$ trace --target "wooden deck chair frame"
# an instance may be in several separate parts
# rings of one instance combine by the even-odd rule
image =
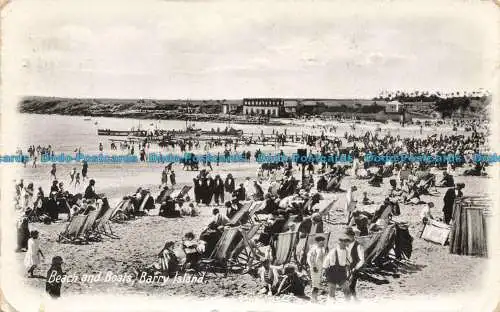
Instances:
[[[75,215],[68,224],[66,228],[63,232],[59,234],[57,242],[68,243],[79,243],[83,242],[82,237],[83,231],[88,215]]]
[[[177,196],[177,198],[182,198],[187,194],[188,194],[192,187],[193,186],[184,185],[186,186],[183,186],[181,190]]]
[[[249,209],[249,222],[252,224],[256,224],[256,222],[254,221],[260,222],[260,220],[259,219],[254,216],[256,216],[255,213],[262,208],[265,203],[265,201],[254,201],[250,208]]]
[[[212,253],[209,258],[201,259],[200,264],[198,270],[204,270],[208,273],[212,273],[217,277],[217,270],[221,268],[224,272],[224,276],[227,276],[229,272],[230,266],[228,263],[230,260],[230,248],[236,236],[241,233],[239,228],[234,227],[232,228],[228,228],[223,232]]]
[[[233,267],[238,270],[242,270],[242,273],[245,273],[253,269],[256,269],[262,265],[262,261],[258,260],[261,258],[258,255],[257,246],[254,245],[251,240],[258,233],[262,226],[262,224],[254,224],[247,230],[241,229],[242,239],[237,245],[234,249],[231,255],[231,259],[234,259]]]
[[[118,205],[122,205],[122,204],[124,200],[122,200],[116,207],[112,209],[110,206],[105,212],[102,217],[97,220],[95,229],[97,233],[101,234],[99,235],[104,235],[111,238],[119,238],[113,232],[111,226],[111,221],[110,219],[116,210],[118,206]]]
[[[163,193],[161,197],[158,196],[155,200],[155,204],[162,204],[162,202],[166,200],[166,197],[171,195],[174,191],[174,189],[168,189]]]
[[[271,241],[271,245],[272,255],[273,259],[271,264],[277,266],[281,266],[290,262],[294,257],[295,251],[299,236],[299,232],[287,232],[285,233],[278,233],[274,235]]]
[[[154,199],[151,193],[149,192],[147,192],[141,202],[138,209],[139,212],[144,212],[145,210],[145,206],[149,198],[153,198],[154,201]]]
[[[245,213],[250,213],[250,209],[252,206],[254,202],[255,201],[250,201],[246,203],[245,203],[243,207],[234,214],[231,219],[230,219],[228,224],[233,225],[240,225],[241,219],[244,217]]]
[[[91,239],[94,240],[99,240],[100,238],[100,234],[96,229],[96,225],[102,206],[101,208],[97,210],[91,211],[87,214],[87,218],[85,224],[84,223],[83,234],[84,236],[87,241]]]

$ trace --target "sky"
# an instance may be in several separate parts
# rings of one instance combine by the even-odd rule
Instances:
[[[71,97],[191,99],[236,99],[245,97],[370,98],[385,90],[410,90],[445,91],[490,89],[499,69],[495,65],[498,49],[498,8],[490,1],[364,1],[360,0],[304,1],[135,1],[15,0],[2,13],[3,22],[2,79],[5,91],[18,96],[31,95]]]

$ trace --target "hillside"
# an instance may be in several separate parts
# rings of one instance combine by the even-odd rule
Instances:
[[[92,116],[115,117],[124,117],[146,119],[184,119],[187,114],[201,114],[197,116],[203,119],[203,115],[212,114],[220,114],[222,110],[222,104],[242,105],[242,100],[164,100],[142,99],[97,99],[45,97],[25,97],[19,104],[19,112],[24,113]],[[353,99],[286,99],[287,102],[292,102],[303,107],[318,107],[317,113],[325,112],[357,114],[371,114],[382,110],[386,102],[381,100]],[[487,114],[488,101],[472,100],[469,106],[465,109],[453,114],[457,117],[472,117]],[[414,103],[408,103],[408,114],[420,117],[430,117],[435,111],[435,102]]]

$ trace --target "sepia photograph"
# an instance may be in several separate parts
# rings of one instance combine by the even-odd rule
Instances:
[[[1,246],[2,304],[6,311],[149,310],[148,301],[170,310],[263,311],[304,308],[321,310],[366,308],[392,310],[493,311],[498,300],[500,280],[493,260],[498,260],[498,151],[497,129],[499,6],[493,1],[184,1],[48,1],[23,0],[8,3],[2,8],[1,202]],[[163,300],[180,300],[163,306]]]

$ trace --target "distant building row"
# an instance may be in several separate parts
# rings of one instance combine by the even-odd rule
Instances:
[[[222,113],[227,114],[261,115],[272,117],[281,117],[289,115],[293,115],[299,112],[313,114],[319,114],[326,111],[326,106],[322,101],[306,100],[292,100],[276,98],[245,98],[241,103],[222,103]],[[396,101],[385,103],[385,113],[402,113],[403,107],[400,102]]]

